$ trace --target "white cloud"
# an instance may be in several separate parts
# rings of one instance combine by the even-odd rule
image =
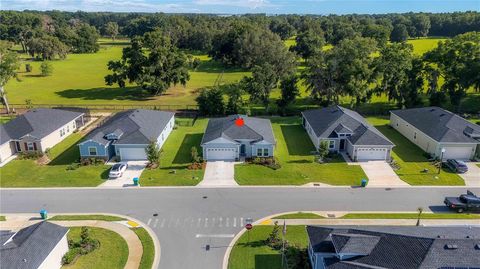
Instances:
[[[268,0],[218,0],[194,0],[193,3],[199,5],[207,5],[224,6],[228,6],[246,8],[254,9],[266,7],[273,6]]]

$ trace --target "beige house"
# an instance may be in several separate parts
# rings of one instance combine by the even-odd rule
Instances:
[[[0,163],[4,161],[14,154],[22,152],[42,152],[54,146],[63,140],[84,124],[84,113],[70,111],[58,109],[49,109],[40,108],[31,110],[0,126]]]
[[[479,152],[480,138],[480,127],[451,112],[438,107],[424,107],[422,108],[416,108],[391,111],[390,120],[390,125],[413,143],[432,156],[436,158],[451,159],[461,159],[465,160],[472,159]]]
[[[0,264],[2,268],[42,269],[60,269],[62,266],[62,258],[68,251],[68,245],[67,234],[69,229],[65,227],[50,223],[46,221],[43,221],[24,228],[17,231],[0,231]]]

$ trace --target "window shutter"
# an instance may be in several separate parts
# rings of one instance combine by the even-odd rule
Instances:
[[[35,151],[37,151],[37,145],[35,141],[33,144],[33,146]]]
[[[24,146],[26,151],[28,151],[28,145],[25,141],[24,143]]]

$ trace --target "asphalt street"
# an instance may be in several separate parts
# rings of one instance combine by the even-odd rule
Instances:
[[[46,209],[51,213],[93,213],[98,212],[122,214],[133,217],[150,226],[158,236],[161,246],[160,268],[221,268],[225,251],[234,235],[242,229],[246,218],[251,218],[255,221],[269,215],[283,212],[312,210],[323,211],[415,211],[419,206],[433,211],[444,210],[443,201],[444,196],[456,196],[467,191],[466,188],[400,188],[396,189],[356,188],[268,188],[262,187],[250,188],[155,188],[123,189],[64,189],[42,190],[0,190],[0,213],[28,213],[37,212],[41,209]],[[480,193],[480,188],[469,188],[475,192]],[[206,250],[206,245],[210,245],[210,249]]]

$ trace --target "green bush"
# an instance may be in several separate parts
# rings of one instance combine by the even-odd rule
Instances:
[[[71,264],[76,258],[80,253],[78,248],[71,248],[62,258],[62,264],[65,265]]]
[[[72,171],[78,169],[80,167],[80,163],[74,163],[70,164],[69,166],[67,166],[66,170]]]
[[[19,159],[23,160],[30,159],[35,160],[40,158],[43,157],[44,154],[42,152],[38,151],[35,151],[31,152],[20,152],[19,157]]]
[[[41,75],[44,76],[50,76],[53,72],[53,67],[50,63],[46,62],[43,62],[41,65]]]
[[[31,64],[27,63],[25,66],[25,69],[27,73],[29,73],[33,71],[33,68]]]

